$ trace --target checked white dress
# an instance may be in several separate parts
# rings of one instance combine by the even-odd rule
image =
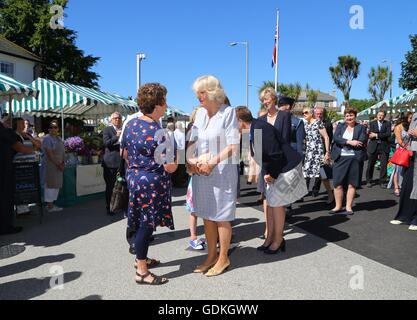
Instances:
[[[194,210],[196,215],[206,220],[218,222],[229,222],[235,219],[237,195],[238,177],[238,173],[237,168],[238,160],[230,158],[216,166],[210,176],[202,176],[194,175],[192,179],[192,186]],[[201,108],[196,116],[196,120],[192,129],[191,140],[196,142],[197,147],[196,152],[198,157],[209,154],[213,156],[218,155],[227,145],[239,145],[240,139],[238,125],[234,108],[223,105],[220,109],[210,120],[205,109]]]

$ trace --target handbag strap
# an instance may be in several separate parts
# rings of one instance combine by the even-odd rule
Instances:
[[[125,178],[125,160],[123,159],[121,159],[119,167],[117,174],[118,178],[119,177]]]

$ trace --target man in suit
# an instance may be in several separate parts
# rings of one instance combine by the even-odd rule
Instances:
[[[103,139],[105,150],[105,152],[102,165],[104,170],[104,178],[106,185],[106,207],[108,215],[114,215],[114,213],[110,211],[110,203],[113,189],[116,181],[117,173],[121,161],[120,150],[120,144],[119,140],[122,132],[122,116],[117,112],[111,115],[111,125],[103,130]]]
[[[291,147],[296,151],[304,158],[304,150],[305,136],[306,134],[303,120],[299,118],[292,114],[292,109],[295,103],[295,101],[293,98],[281,96],[278,100],[278,106],[280,111],[285,111],[291,113],[291,132],[290,137]]]
[[[382,110],[377,113],[377,120],[371,122],[369,127],[370,127],[369,141],[367,150],[369,162],[368,163],[366,178],[367,180],[367,186],[371,188],[371,186],[375,164],[379,155],[381,164],[380,177],[379,182],[382,188],[386,188],[387,172],[387,167],[390,149],[391,125],[389,121],[384,120],[386,116],[386,112]]]

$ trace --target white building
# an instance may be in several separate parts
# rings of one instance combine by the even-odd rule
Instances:
[[[26,84],[30,84],[37,78],[40,76],[42,62],[41,58],[1,36],[0,37],[0,72],[9,76],[17,80]]]

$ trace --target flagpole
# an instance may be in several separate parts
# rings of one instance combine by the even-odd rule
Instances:
[[[278,59],[279,41],[279,26],[280,12],[281,11],[277,10],[277,15],[276,34],[276,43],[275,66],[275,91],[279,90],[278,89]]]

